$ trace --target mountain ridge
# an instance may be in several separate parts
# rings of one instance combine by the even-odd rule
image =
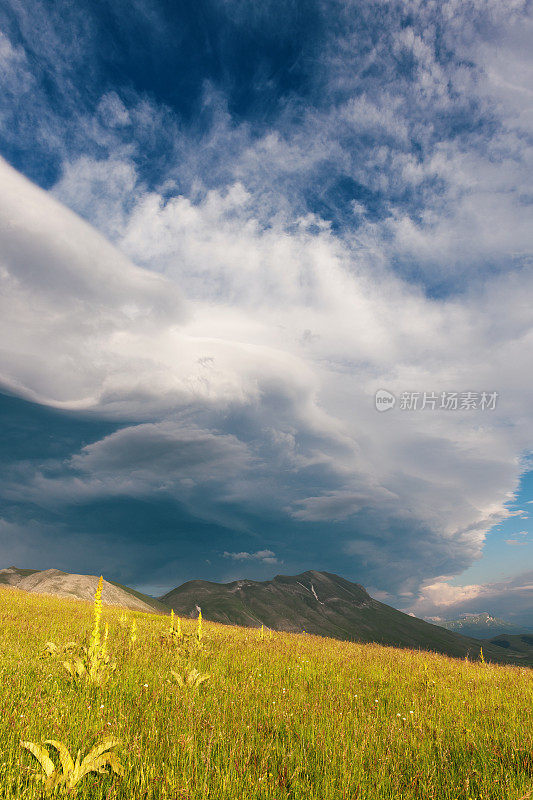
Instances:
[[[98,576],[68,573],[55,569],[41,570],[30,570],[10,567],[0,570],[0,585],[8,586],[37,594],[50,594],[61,597],[82,600],[92,600],[94,596],[98,582]],[[119,606],[133,610],[155,613],[168,613],[169,609],[165,608],[155,599],[112,581],[103,580],[102,602],[107,605]]]
[[[459,616],[458,618],[450,620],[428,618],[433,623],[439,626],[471,638],[490,639],[500,635],[514,635],[527,634],[533,632],[529,626],[519,626],[515,624],[491,615],[489,612],[481,612],[477,614],[466,613]]]
[[[333,573],[310,570],[294,576],[278,575],[267,581],[240,579],[223,584],[199,579],[188,581],[156,599],[116,582],[104,580],[103,603],[149,613],[169,614],[171,610],[183,617],[196,618],[201,608],[204,619],[225,624],[258,628],[262,625],[275,630],[310,634],[342,640],[439,652],[454,657],[478,659],[482,645],[486,660],[517,665],[533,665],[533,652],[527,642],[511,637],[505,642],[469,638],[399,611],[372,598],[361,584],[353,583]],[[0,584],[26,591],[92,601],[98,581],[97,576],[78,575],[53,569],[40,571],[10,567],[0,571]]]
[[[399,611],[372,598],[364,587],[332,573],[310,570],[295,576],[278,575],[267,581],[238,580],[223,584],[199,580],[189,581],[162,595],[159,600],[183,617],[196,617],[200,608],[205,619],[220,623],[258,627],[262,625],[272,629],[298,633],[303,632],[345,640],[379,643],[385,645],[433,650],[456,657],[478,657],[482,646],[486,658],[496,662],[529,663],[529,654],[499,647],[487,641],[466,637]]]

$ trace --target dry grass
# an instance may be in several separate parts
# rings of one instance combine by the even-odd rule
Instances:
[[[45,653],[45,643],[89,640],[94,621],[91,604],[23,593],[6,587],[0,591],[2,646],[0,652],[0,780],[2,799],[43,797],[43,786],[31,778],[32,756],[20,747],[20,741],[60,740],[76,753],[110,737],[121,740],[124,777],[89,774],[79,785],[77,798],[144,800],[155,798],[234,800],[357,800],[429,800],[520,800],[533,788],[533,670],[459,661],[433,654],[341,642],[304,635],[275,634],[272,639],[250,630],[203,622],[202,640],[198,642],[196,622],[182,621],[183,632],[194,645],[180,649],[164,641],[169,619],[104,607],[102,620],[109,624],[108,650],[118,668],[102,686],[72,682],[58,659]],[[171,670],[185,676],[193,669],[211,677],[194,691],[184,691],[172,677]],[[131,622],[136,621],[136,642],[131,642]]]

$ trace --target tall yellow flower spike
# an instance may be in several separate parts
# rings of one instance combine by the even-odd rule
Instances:
[[[197,635],[197,639],[199,643],[202,639],[202,614],[200,609],[198,617]]]
[[[100,623],[102,612],[102,601],[103,581],[103,577],[100,575],[94,599],[94,624],[89,647],[89,651],[91,655],[95,656],[98,652],[100,645],[101,638],[100,631]]]
[[[104,635],[101,647],[101,655],[103,659],[105,659],[107,655],[107,644],[108,640],[109,628],[108,624],[106,621],[104,631]]]

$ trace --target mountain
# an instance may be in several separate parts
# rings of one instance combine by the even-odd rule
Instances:
[[[482,639],[490,639],[501,634],[514,635],[528,632],[527,628],[517,626],[502,619],[492,616],[487,612],[477,614],[463,614],[458,619],[450,620],[435,621],[435,624],[446,629],[463,635],[468,637]]]
[[[263,624],[268,628],[291,632],[302,632],[341,639],[436,651],[452,656],[478,658],[481,643],[487,660],[511,663],[529,663],[529,655],[511,651],[490,643],[466,637],[401,612],[370,597],[364,587],[330,573],[311,570],[296,576],[279,575],[269,581],[238,580],[227,584],[220,584],[199,580],[189,581],[159,598],[161,602],[170,607],[180,616],[196,617],[200,608],[205,619],[221,623],[257,627]]]
[[[490,640],[493,645],[503,648],[509,653],[516,654],[521,653],[533,661],[533,635],[527,634],[522,634],[518,635],[502,635],[494,637]]]
[[[0,585],[17,586],[22,579],[39,571],[30,569],[20,569],[13,566],[8,568],[0,570]]]
[[[50,569],[42,571],[10,567],[0,570],[0,584],[39,594],[50,594],[63,597],[86,600],[93,600],[99,577],[86,575],[70,574],[54,569]],[[104,580],[103,585],[102,600],[104,604],[117,606],[145,612],[169,613],[169,609],[156,600],[119,584]]]
[[[199,580],[190,581],[156,599],[114,582],[104,581],[102,601],[107,604],[145,612],[168,614],[171,608],[182,617],[196,617],[199,609],[207,620],[250,627],[265,626],[276,630],[311,634],[343,640],[349,640],[440,652],[450,656],[478,658],[481,645],[487,660],[504,663],[533,665],[533,650],[527,636],[513,636],[497,637],[492,641],[470,638],[403,613],[372,598],[362,586],[330,573],[311,570],[295,576],[279,575],[269,581],[238,580],[225,585]],[[41,571],[10,567],[0,571],[0,584],[31,592],[92,601],[99,577],[66,573],[55,569]]]

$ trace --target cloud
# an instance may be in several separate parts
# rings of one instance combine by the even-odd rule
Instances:
[[[23,94],[29,91],[33,84],[33,80],[24,49],[20,46],[13,45],[4,33],[0,33],[0,63],[2,66],[3,84],[4,90],[10,94],[12,98],[17,95]]]
[[[444,607],[453,606],[479,597],[485,588],[481,585],[454,586],[445,581],[441,581],[423,586],[424,599],[420,598],[417,604],[418,605],[425,601],[434,603],[438,607]]]
[[[127,378],[127,339],[131,341],[143,332],[147,336],[154,332],[154,323],[171,325],[183,318],[184,305],[178,288],[157,275],[139,269],[87,224],[0,160],[2,191],[0,195],[0,231],[2,299],[2,338],[6,340],[15,329],[18,333],[9,350],[4,351],[1,380],[4,388],[30,399],[50,405],[87,408],[113,402],[113,397],[105,398],[105,375],[113,371],[120,384],[120,372],[130,387],[123,385],[122,396],[135,391],[135,379]],[[46,352],[46,360],[39,356]]]
[[[388,3],[378,23],[372,3],[336,3],[333,16],[330,4],[318,3],[308,31],[292,13],[284,16],[287,40],[296,48],[294,69],[301,57],[308,69],[290,97],[273,91],[273,79],[261,78],[260,63],[254,76],[256,92],[269,94],[264,114],[233,116],[229,108],[241,88],[238,76],[228,83],[215,75],[196,81],[195,98],[201,110],[191,123],[157,97],[161,87],[155,85],[150,99],[144,91],[100,90],[96,68],[87,74],[86,63],[96,64],[110,31],[100,30],[96,14],[83,21],[71,12],[64,21],[58,11],[47,13],[40,5],[23,18],[14,7],[29,52],[39,52],[47,69],[46,82],[36,62],[27,65],[35,85],[23,111],[29,115],[23,136],[34,146],[37,131],[60,162],[61,178],[54,188],[57,196],[117,241],[126,222],[118,195],[123,181],[125,198],[165,186],[163,203],[170,187],[193,200],[209,191],[241,183],[251,196],[250,217],[265,225],[282,210],[303,215],[311,211],[347,231],[349,241],[357,229],[358,255],[388,261],[411,279],[453,294],[469,277],[478,278],[489,268],[497,273],[525,267],[532,252],[527,179],[533,155],[528,136],[532,122],[523,100],[532,90],[529,36],[532,21],[526,2],[507,3],[505,15],[497,2],[483,11],[474,2],[458,6],[452,0],[434,5]],[[266,24],[259,25],[255,10],[227,2],[216,8],[221,50],[237,35],[267,37],[258,59],[275,50]],[[171,28],[157,10],[140,3],[131,10],[132,18],[160,47],[154,58],[161,58],[172,39]],[[23,45],[6,41],[6,49],[28,62]],[[53,107],[46,96],[45,87],[51,78],[57,90]],[[134,186],[132,167],[143,174]],[[92,92],[80,91],[89,79]],[[123,35],[133,36],[127,21]],[[63,118],[69,118],[68,141]],[[77,71],[84,65],[83,83]],[[5,137],[15,126],[6,124]],[[147,175],[147,161],[155,166]],[[30,118],[36,106],[38,120]],[[110,180],[102,183],[107,168]]]
[[[44,522],[31,518],[17,523],[0,516],[0,563],[5,567],[13,565],[19,567],[40,570],[55,568],[75,573],[77,567],[82,563],[86,574],[102,573],[102,568],[109,575],[119,575],[124,569],[120,556],[109,537],[96,537],[91,534],[74,532],[62,521]]]
[[[372,3],[317,3],[318,31],[300,46],[320,55],[309,60],[308,74],[274,97],[258,68],[255,94],[271,98],[263,113],[232,113],[237,99],[219,76],[201,76],[192,116],[132,75],[131,88],[99,86],[97,54],[104,51],[95,20],[65,24],[39,6],[19,24],[21,41],[1,39],[0,57],[23,106],[16,127],[5,114],[0,125],[6,152],[52,191],[43,192],[1,161],[0,170],[1,377],[4,390],[49,406],[115,421],[119,430],[82,446],[60,462],[21,464],[5,489],[12,502],[28,498],[39,508],[116,496],[170,498],[198,515],[242,532],[281,525],[296,553],[319,553],[301,546],[329,535],[338,560],[365,579],[406,591],[468,565],[481,554],[485,532],[511,513],[505,504],[523,469],[522,450],[531,437],[532,389],[528,359],[532,337],[528,260],[531,249],[528,116],[523,99],[530,89],[525,31],[530,22],[526,4],[413,3],[387,3],[378,22]],[[374,411],[374,391],[385,387],[392,391],[498,391],[500,403],[493,413]],[[221,12],[221,27],[261,30],[263,14],[228,1]],[[131,11],[141,16],[148,38],[165,30],[156,10],[138,3]],[[511,55],[522,77],[514,79],[505,63]],[[57,90],[52,104],[44,88],[49,79]],[[77,70],[93,64],[81,81]],[[46,176],[32,161],[47,163]]]
[[[376,487],[373,493],[360,494],[338,491],[328,492],[320,496],[306,498],[296,502],[297,509],[290,511],[292,518],[304,521],[335,521],[344,520],[354,515],[366,506],[372,506],[392,500],[398,500],[397,496],[380,487]]]
[[[529,571],[500,582],[462,586],[452,586],[445,579],[422,587],[418,599],[408,608],[420,617],[440,616],[441,618],[452,619],[464,613],[481,613],[487,610],[492,614],[526,626],[533,626],[531,610],[533,606],[533,572]]]
[[[144,194],[131,210],[122,242],[125,256],[67,210],[5,166],[1,201],[4,285],[3,324],[19,331],[14,347],[3,353],[3,387],[54,407],[89,412],[122,422],[121,430],[86,446],[63,464],[42,465],[6,489],[12,501],[25,495],[40,505],[116,495],[169,495],[202,517],[249,531],[251,514],[272,524],[283,508],[284,520],[294,519],[293,537],[306,537],[304,525],[337,522],[340,551],[347,553],[370,574],[384,582],[389,558],[396,562],[395,585],[464,567],[480,553],[485,531],[506,515],[505,492],[514,487],[521,468],[516,458],[527,435],[527,411],[531,389],[525,362],[528,316],[523,309],[524,281],[489,282],[483,294],[435,304],[384,270],[379,285],[328,228],[315,228],[312,220],[277,219],[268,230],[249,220],[249,194],[238,184],[225,192],[209,192],[201,202]],[[498,388],[507,400],[493,412],[376,413],[372,402],[375,390],[385,385],[398,394],[404,389]],[[492,322],[503,298],[513,313],[507,327]],[[412,572],[422,547],[425,557]],[[133,265],[150,261],[151,271]]]
[[[242,552],[233,553],[225,551],[223,554],[224,558],[229,558],[235,561],[258,561],[265,564],[274,564],[279,562],[274,552],[270,550],[261,550],[254,553]]]
[[[504,540],[507,545],[516,546],[522,546],[530,544],[530,541],[520,540],[515,537],[528,537],[528,531],[519,531],[514,533],[512,538]]]
[[[57,510],[66,504],[86,504],[108,498],[150,498],[176,502],[200,519],[217,522],[237,530],[246,526],[227,506],[239,502],[244,506],[253,503],[258,492],[257,481],[246,479],[246,473],[257,467],[253,453],[234,436],[196,428],[182,422],[168,421],[124,427],[102,439],[85,446],[64,463],[51,462],[37,469],[15,470],[10,482],[5,481],[4,496],[12,503],[34,502],[47,509]]]

